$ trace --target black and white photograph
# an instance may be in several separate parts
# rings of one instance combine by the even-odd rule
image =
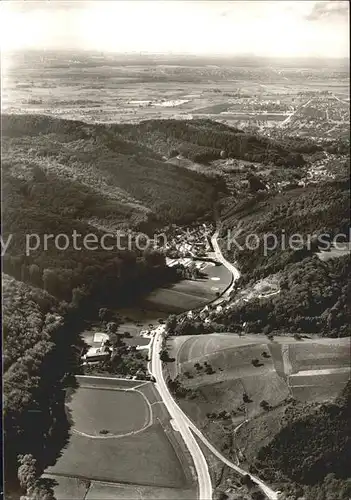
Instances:
[[[350,116],[349,1],[331,0],[1,0],[0,7],[1,94],[2,425],[2,497],[6,500],[351,500],[350,259]]]

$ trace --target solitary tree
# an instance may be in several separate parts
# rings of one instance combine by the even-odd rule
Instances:
[[[26,490],[31,487],[33,487],[37,479],[37,466],[35,458],[30,454],[20,455],[19,454],[18,461],[20,464],[18,471],[18,477],[21,487]]]
[[[254,484],[249,474],[244,474],[246,475],[242,476],[241,481],[242,484],[250,488],[250,486],[251,488]]]
[[[113,322],[109,322],[106,327],[108,333],[116,333],[118,329],[118,327],[117,323]]]
[[[252,401],[248,395],[247,393],[243,393],[243,399],[244,403],[248,403],[252,402]]]
[[[166,322],[166,326],[167,330],[173,332],[173,331],[177,325],[177,316],[173,314],[169,316]]]
[[[108,312],[107,308],[100,308],[98,313],[100,321],[102,322],[106,321],[108,313]]]
[[[268,410],[270,409],[270,405],[269,404],[266,400],[262,400],[260,403],[260,407],[267,411]]]

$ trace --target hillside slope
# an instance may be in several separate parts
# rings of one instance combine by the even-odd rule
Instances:
[[[222,206],[222,211],[220,215],[222,224],[221,231],[223,250],[231,261],[237,261],[241,271],[247,281],[261,278],[283,269],[290,262],[295,262],[313,253],[319,246],[323,249],[324,243],[319,245],[316,237],[323,234],[328,235],[327,241],[331,241],[338,233],[349,237],[349,192],[348,169],[345,165],[342,180],[323,182],[284,192],[263,193],[251,194],[234,199],[228,199],[226,204]],[[258,248],[254,248],[254,243],[250,249],[250,235],[257,235],[259,242]],[[299,239],[290,246],[289,239],[293,234],[300,234],[302,240],[299,245]],[[263,245],[266,237],[267,245],[266,252]],[[237,242],[238,246],[233,242],[232,237]],[[276,247],[274,240],[276,236]]]
[[[116,125],[115,128],[132,140],[140,139],[141,143],[163,155],[171,155],[177,150],[186,157],[196,162],[205,163],[219,158],[224,154],[229,157],[246,159],[251,161],[274,162],[281,165],[298,164],[305,163],[300,153],[301,145],[297,144],[282,144],[258,135],[250,135],[238,129],[207,119],[183,120],[171,120],[147,120],[135,125]]]
[[[286,411],[280,423],[280,429],[270,442],[258,451],[256,465],[268,480],[275,481],[282,486],[287,494],[286,498],[298,498],[304,494],[308,500],[327,499],[331,498],[349,500],[351,493],[351,481],[349,465],[349,458],[351,453],[350,432],[351,401],[350,394],[351,384],[350,381],[335,402],[321,405],[311,404],[296,404],[289,407]]]
[[[4,389],[4,406],[3,410],[5,441],[5,472],[7,489],[11,490],[16,484],[17,469],[19,465],[18,459],[20,454],[31,454],[38,461],[38,471],[57,458],[68,437],[69,424],[64,411],[64,375],[75,371],[75,352],[74,345],[77,340],[75,307],[67,308],[57,302],[55,298],[40,289],[29,286],[6,275],[2,275],[3,295],[4,361],[3,385]]]
[[[130,142],[110,125],[88,125],[82,122],[56,119],[45,116],[23,115],[4,115],[2,119],[3,231],[3,239],[11,238],[4,260],[4,271],[16,278],[40,287],[61,300],[71,302],[74,290],[88,294],[98,308],[98,302],[119,301],[174,279],[173,272],[166,268],[164,258],[149,249],[137,250],[134,240],[128,245],[125,237],[117,236],[117,231],[136,230],[151,231],[153,227],[175,222],[187,223],[199,218],[212,218],[213,205],[222,186],[214,176],[207,176],[163,162],[159,155],[136,142]],[[107,231],[111,234],[104,244],[113,248],[110,252],[98,245],[93,251],[82,246],[83,238],[91,234],[100,241]],[[74,248],[72,232],[80,234],[79,244]],[[51,239],[45,247],[44,235],[51,235]],[[31,239],[31,249],[28,253],[27,237]],[[62,234],[59,246],[53,241]],[[64,248],[68,237],[68,248]]]
[[[299,262],[288,264],[285,269],[276,275],[280,288],[279,293],[274,294],[270,297],[248,301],[236,300],[234,295],[232,306],[217,315],[216,321],[223,324],[232,331],[242,331],[244,322],[247,331],[258,333],[281,332],[295,334],[312,334],[316,333],[329,337],[345,337],[350,335],[350,310],[348,306],[348,300],[350,292],[350,258],[346,256],[322,262],[317,256],[310,256]]]
[[[173,222],[189,222],[200,216],[211,215],[213,202],[216,197],[216,185],[214,179],[164,162],[161,157],[150,149],[140,145],[141,141],[138,137],[132,142],[125,138],[114,125],[88,125],[82,122],[56,119],[38,115],[3,115],[2,120],[3,148],[3,166],[9,175],[30,181],[32,168],[36,168],[51,178],[51,182],[57,182],[57,195],[61,201],[62,211],[67,210],[61,199],[62,183],[66,181],[75,185],[75,197],[80,199],[75,208],[77,218],[108,220],[115,227],[127,225],[137,227],[150,219],[164,223]],[[88,194],[90,199],[86,200]]]

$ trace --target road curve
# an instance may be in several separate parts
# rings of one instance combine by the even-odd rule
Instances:
[[[278,500],[278,494],[262,481],[258,478],[252,474],[239,467],[229,460],[216,449],[186,415],[184,415],[189,427],[198,437],[202,442],[215,456],[229,467],[237,472],[241,475],[249,475],[251,479],[265,494],[270,500]]]
[[[155,385],[169,413],[181,435],[192,457],[196,470],[198,481],[198,492],[199,500],[212,500],[212,485],[207,463],[200,447],[191,431],[185,415],[178,406],[170,393],[163,376],[162,363],[160,359],[160,352],[162,348],[163,336],[166,327],[162,325],[155,330],[155,335],[153,339],[153,344],[151,364],[151,374],[155,377],[156,381]]]
[[[271,500],[278,500],[278,493],[273,490],[257,477],[249,473],[229,460],[217,450],[180,408],[172,396],[164,379],[162,364],[160,357],[165,330],[165,326],[163,324],[154,330],[154,335],[152,343],[150,346],[151,354],[151,367],[150,371],[156,380],[155,384],[166,407],[177,428],[181,434],[185,443],[188,448],[193,460],[196,469],[198,480],[199,500],[212,500],[213,490],[207,462],[199,445],[194,436],[194,433],[201,441],[215,456],[229,467],[241,475],[249,475],[251,479],[265,494]],[[229,288],[222,294],[221,298],[226,296],[229,297],[235,282],[240,277],[240,273],[236,267],[225,259],[218,244],[218,240],[219,230],[217,229],[211,239],[216,259],[229,269],[233,276],[233,281]]]
[[[215,233],[212,235],[211,239],[212,247],[213,247],[216,259],[220,262],[232,273],[233,277],[233,282],[240,278],[240,273],[238,269],[232,264],[225,259],[222,253],[218,243],[219,229],[217,229]]]

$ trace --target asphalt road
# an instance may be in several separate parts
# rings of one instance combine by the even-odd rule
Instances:
[[[195,425],[185,414],[176,403],[171,394],[164,379],[160,354],[162,347],[165,326],[162,325],[155,329],[152,344],[150,347],[152,353],[151,362],[151,372],[157,382],[155,384],[168,411],[173,421],[174,426],[180,433],[192,457],[195,467],[198,479],[198,494],[199,500],[212,500],[213,490],[207,462],[201,449],[194,436],[195,434],[207,448],[218,458],[229,467],[242,475],[248,474],[252,480],[265,494],[271,500],[278,500],[278,493],[273,490],[266,484],[258,478],[239,467],[230,461],[215,448]],[[229,295],[233,288],[235,282],[240,276],[240,272],[230,263],[226,261],[222,254],[217,241],[218,235],[218,229],[212,237],[212,243],[217,260],[227,267],[233,273],[233,281],[230,287],[226,290],[222,296]]]
[[[160,359],[160,352],[162,348],[163,335],[165,327],[162,325],[155,330],[155,335],[153,341],[151,371],[156,380],[156,386],[168,411],[183,439],[192,457],[198,478],[198,492],[199,500],[212,500],[212,485],[207,463],[201,449],[192,433],[186,416],[178,406],[171,394],[164,379],[162,368],[162,363]]]

